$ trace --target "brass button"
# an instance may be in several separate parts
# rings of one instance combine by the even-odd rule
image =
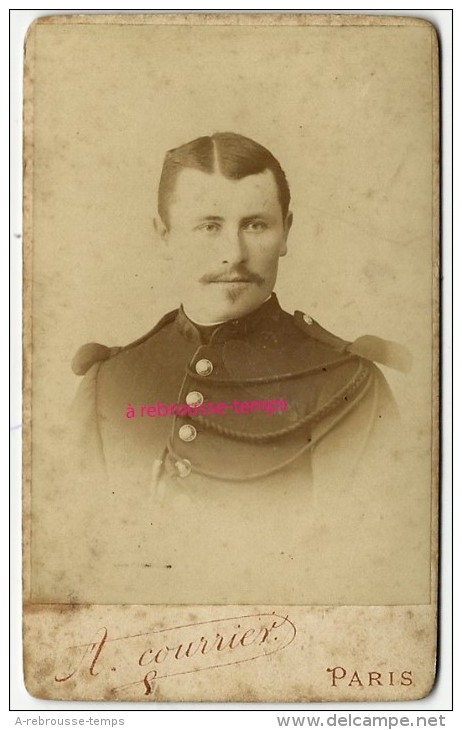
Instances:
[[[213,369],[213,365],[210,360],[204,358],[198,361],[195,366],[195,369],[198,374],[202,376],[207,376],[212,373]]]
[[[185,478],[190,474],[192,470],[192,466],[190,461],[186,459],[182,459],[175,462],[175,467],[178,474],[181,478]]]
[[[197,431],[195,427],[186,423],[185,425],[181,426],[178,433],[179,436],[182,441],[187,442],[193,441],[197,435]]]
[[[196,391],[190,391],[186,396],[186,402],[188,406],[194,407],[198,407],[203,404],[204,400],[203,396],[200,392]]]
[[[313,323],[313,319],[309,316],[305,314],[304,313],[303,318],[304,322],[308,325],[312,325]]]

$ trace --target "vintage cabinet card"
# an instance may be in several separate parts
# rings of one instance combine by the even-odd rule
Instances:
[[[434,27],[417,18],[341,15],[157,14],[42,17],[30,27],[25,46],[24,161],[25,300],[24,607],[25,683],[33,697],[70,700],[171,701],[373,701],[419,699],[431,691],[435,672],[437,579],[439,122],[438,45]]]

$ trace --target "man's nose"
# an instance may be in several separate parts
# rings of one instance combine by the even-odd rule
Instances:
[[[248,256],[248,250],[242,230],[238,227],[230,227],[225,229],[225,235],[223,239],[222,263],[232,265],[245,262]]]

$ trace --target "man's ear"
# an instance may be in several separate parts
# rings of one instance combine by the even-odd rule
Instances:
[[[280,253],[281,257],[287,255],[287,239],[292,225],[293,219],[293,215],[291,211],[289,211],[286,216],[284,223],[284,231],[283,236]]]
[[[168,230],[160,217],[161,216],[156,216],[153,220],[154,229],[159,239],[166,243],[168,236]]]
[[[165,225],[160,216],[156,216],[153,220],[153,224],[160,250],[163,258],[167,260],[171,258],[170,254],[169,243],[169,233],[168,229]]]

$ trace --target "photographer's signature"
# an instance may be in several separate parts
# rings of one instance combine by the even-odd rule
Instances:
[[[111,634],[107,627],[100,627],[87,643],[67,647],[64,654],[62,669],[55,676],[55,683],[98,680],[111,685],[111,693],[122,700],[124,692],[132,693],[137,685],[141,694],[148,696],[152,694],[157,681],[163,678],[191,673],[222,666],[239,664],[278,652],[292,643],[296,635],[295,625],[289,618],[272,612],[267,614],[243,615],[186,624],[158,629],[144,633],[119,636]],[[108,682],[110,675],[114,679]]]

